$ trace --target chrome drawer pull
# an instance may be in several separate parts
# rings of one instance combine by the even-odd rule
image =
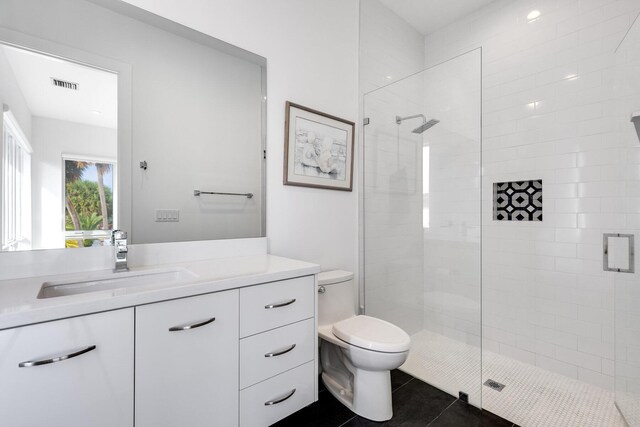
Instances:
[[[278,404],[285,401],[291,397],[293,396],[293,395],[296,391],[295,387],[294,389],[290,391],[290,392],[283,396],[270,401],[265,402],[264,405],[267,406]]]
[[[291,351],[296,347],[296,344],[292,344],[292,345],[286,348],[279,350],[273,351],[275,352],[267,353],[263,356],[267,358],[268,358],[282,355]]]
[[[35,361],[27,361],[19,363],[17,367],[31,367],[49,364],[58,362],[76,357],[89,352],[96,349],[96,345],[91,345],[91,346],[81,349],[68,354],[47,359]]]
[[[287,306],[296,302],[296,299],[294,298],[290,300],[284,302],[278,303],[269,304],[265,306],[265,309],[269,309],[282,307]]]
[[[211,318],[197,323],[192,324],[182,325],[176,326],[169,328],[169,331],[183,331],[198,328],[214,322],[217,319],[214,317]]]

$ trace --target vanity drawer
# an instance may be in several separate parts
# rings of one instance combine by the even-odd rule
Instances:
[[[314,360],[303,365],[245,389],[240,392],[240,427],[268,426],[285,417],[313,403],[315,382],[314,377]]]
[[[242,339],[240,343],[240,388],[242,389],[309,361],[314,359],[314,341],[315,336],[314,319],[310,318],[296,323]]]
[[[306,319],[315,316],[315,285],[314,276],[306,276],[242,289],[240,291],[240,336],[244,337]]]

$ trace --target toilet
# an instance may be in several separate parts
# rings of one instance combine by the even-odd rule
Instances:
[[[387,421],[393,416],[392,405],[390,370],[397,368],[405,362],[410,348],[410,336],[400,328],[386,321],[365,315],[356,315],[355,293],[353,273],[339,270],[320,272],[318,279],[318,330],[320,341],[320,357],[322,369],[322,380],[329,392],[352,411],[365,418],[375,421]]]

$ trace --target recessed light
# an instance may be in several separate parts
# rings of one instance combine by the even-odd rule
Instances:
[[[536,20],[541,16],[541,12],[538,10],[532,10],[527,16],[528,23]]]
[[[577,74],[570,74],[565,77],[566,80],[577,80],[579,77],[579,75]]]
[[[391,77],[393,76],[390,75],[386,76],[386,78],[387,79],[391,80],[393,78]]]
[[[100,115],[102,114],[101,111],[95,110],[94,111],[93,109],[92,114],[96,115]]]

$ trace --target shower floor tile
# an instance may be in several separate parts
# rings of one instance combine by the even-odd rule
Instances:
[[[484,370],[480,381],[480,350],[476,347],[424,330],[412,336],[412,349],[408,360],[400,369],[455,396],[461,390],[469,392],[472,403],[479,405],[481,390],[483,407],[522,426],[567,427],[624,427],[625,423],[615,407],[613,393],[592,385],[487,351],[482,352]],[[507,386],[500,393],[488,387],[480,388],[479,384],[489,378]]]

